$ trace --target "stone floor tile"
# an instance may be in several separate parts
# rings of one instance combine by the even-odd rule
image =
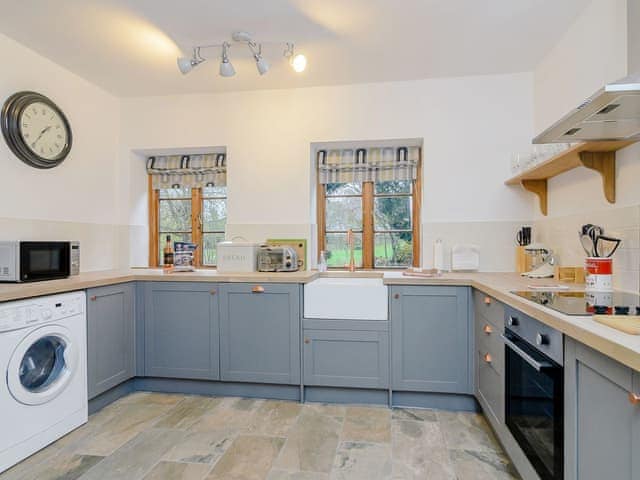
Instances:
[[[229,397],[223,399],[216,408],[199,418],[198,422],[193,425],[192,430],[197,431],[207,431],[225,429],[223,428],[247,429],[253,420],[253,417],[258,409],[264,402],[264,400]]]
[[[192,463],[203,463],[212,464],[220,458],[231,445],[236,435],[236,431],[232,429],[217,430],[202,432],[188,432],[180,442],[175,445],[164,455],[163,459],[170,461]]]
[[[451,449],[482,451],[499,451],[500,447],[491,429],[483,416],[475,413],[459,412],[438,411],[438,417],[444,436],[447,447]]]
[[[215,407],[221,403],[222,399],[218,398],[199,396],[188,396],[176,405],[154,425],[157,428],[188,429],[194,425],[206,414],[211,412]]]
[[[284,470],[273,469],[268,475],[266,480],[329,480],[329,475],[324,473],[310,472],[306,472],[296,471],[292,472]]]
[[[456,473],[458,480],[512,480],[520,478],[510,461],[501,453],[489,451],[457,450],[449,450],[450,457]]]
[[[304,410],[312,410],[317,412],[323,415],[334,417],[336,420],[343,421],[346,414],[346,406],[337,404],[315,403],[304,403]]]
[[[331,415],[323,415],[318,409],[305,409],[290,431],[286,442],[280,455],[277,459],[274,466],[279,469],[291,471],[309,471],[323,473],[329,473],[332,467],[343,423]]]
[[[338,447],[330,477],[331,480],[387,480],[391,479],[392,470],[391,449],[390,445],[359,442],[352,442],[342,442]]]
[[[389,443],[391,440],[391,415],[389,409],[376,407],[369,407],[353,406],[347,408],[341,439],[344,441],[369,442],[376,443]]]
[[[185,399],[185,395],[179,394],[174,394],[150,392],[135,392],[119,400],[119,404],[132,404],[134,403],[148,405],[154,404],[163,405],[176,405]]]
[[[68,453],[62,453],[49,447],[51,449],[44,461],[36,462],[27,460],[17,465],[3,474],[0,474],[0,479],[5,480],[76,480],[88,470],[101,461],[105,457],[77,455]]]
[[[437,414],[435,410],[427,409],[398,408],[393,408],[392,411],[392,420],[407,420],[411,421],[432,422],[437,422],[438,420]]]
[[[103,460],[85,474],[80,480],[136,480],[140,478],[152,468],[170,448],[182,440],[186,432],[178,430],[158,429],[151,429],[138,434],[135,438],[128,442],[111,455]]]
[[[455,479],[455,472],[444,443],[443,435],[438,422],[394,420],[392,426],[392,442],[393,478],[399,480],[417,480],[421,479],[446,480]]]
[[[249,432],[259,434],[263,434],[277,436],[286,436],[290,429],[297,419],[302,409],[301,404],[296,402],[284,401],[267,400],[258,408],[248,428]]]
[[[115,415],[95,430],[95,435],[90,435],[84,443],[75,452],[87,455],[108,456],[141,432],[147,429],[156,422],[158,418],[168,412],[172,405],[163,405],[153,404],[149,405],[137,404],[120,405]]]
[[[144,476],[144,480],[202,480],[210,470],[211,466],[207,464],[194,464],[162,461],[157,464],[148,474]]]
[[[264,480],[271,469],[274,461],[285,442],[285,438],[253,435],[241,435],[236,438],[231,446],[215,465],[208,477],[209,480]]]

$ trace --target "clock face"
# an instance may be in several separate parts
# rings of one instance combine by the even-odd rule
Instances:
[[[7,99],[3,105],[0,120],[3,135],[7,144],[15,155],[26,164],[39,169],[46,169],[55,167],[62,163],[70,153],[72,142],[72,135],[70,125],[62,111],[48,98],[36,92],[24,91],[16,93]]]
[[[27,147],[34,153],[43,158],[50,160],[58,158],[67,144],[67,131],[64,125],[64,122],[57,110],[44,103],[36,101],[28,106],[22,111],[19,122],[19,127],[20,133]]]

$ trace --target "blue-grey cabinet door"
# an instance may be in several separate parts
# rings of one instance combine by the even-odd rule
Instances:
[[[220,288],[221,336],[220,350],[221,358],[221,380],[234,381],[285,384],[300,384],[300,285],[280,284],[255,285],[251,284],[225,284]]]
[[[145,376],[190,379],[219,379],[219,329],[218,290],[217,285],[209,283],[165,282],[147,282],[145,286]]]
[[[317,330],[304,330],[304,376],[303,383],[307,385],[364,388],[389,388],[389,355],[388,332],[382,331]]]
[[[87,326],[88,346],[87,350],[88,372],[88,395],[92,398],[114,387],[135,375],[135,285],[131,283],[127,283],[89,289],[87,291]]]
[[[640,405],[633,403],[633,395],[640,395],[639,373],[572,339],[566,337],[565,344],[565,480],[636,480],[640,479]]]
[[[469,289],[465,287],[395,286],[391,290],[392,372],[392,385],[395,390],[455,393],[472,393],[472,344],[470,340]]]

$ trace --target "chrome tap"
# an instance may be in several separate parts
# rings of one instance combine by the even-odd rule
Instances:
[[[349,250],[349,263],[347,266],[349,272],[354,272],[356,268],[355,263],[354,251],[355,247],[355,241],[353,232],[352,228],[347,231],[347,242]]]

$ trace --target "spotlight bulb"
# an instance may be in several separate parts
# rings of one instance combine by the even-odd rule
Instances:
[[[305,69],[307,64],[307,60],[305,56],[306,55],[300,54],[296,54],[291,61],[291,64],[295,72],[302,73]]]
[[[191,58],[181,57],[177,59],[177,65],[181,73],[184,75],[188,73],[193,69],[194,65],[194,64]]]

